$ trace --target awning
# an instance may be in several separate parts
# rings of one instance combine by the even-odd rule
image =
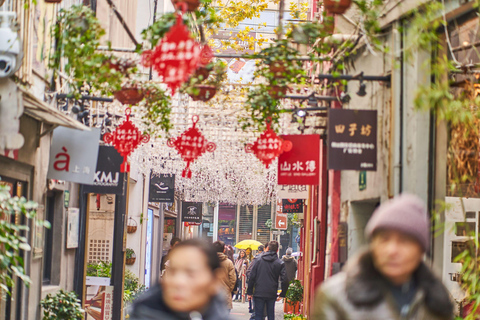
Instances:
[[[22,92],[24,105],[24,113],[37,120],[56,126],[61,126],[81,130],[85,130],[90,131],[90,128],[84,125],[76,120],[69,117],[63,113],[51,107],[46,103],[39,99],[29,92],[19,87],[19,90]]]

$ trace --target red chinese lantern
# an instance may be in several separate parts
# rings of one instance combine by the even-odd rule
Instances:
[[[129,172],[130,168],[128,161],[128,157],[135,148],[137,148],[140,143],[146,143],[150,140],[150,136],[148,134],[142,135],[140,131],[129,119],[132,110],[128,107],[125,111],[126,119],[113,133],[106,133],[103,138],[105,143],[112,144],[124,159],[124,161],[121,166],[121,172]]]
[[[210,63],[214,56],[214,54],[211,48],[206,44],[202,47],[200,54],[200,58],[199,65],[201,66],[205,66]]]
[[[146,51],[142,58],[142,62],[144,66],[151,67],[163,78],[163,82],[171,89],[173,93],[184,83],[197,68],[200,60],[200,53],[201,49],[199,43],[192,38],[187,28],[182,21],[181,15],[177,13],[177,22],[153,50],[154,51]]]
[[[182,177],[191,178],[192,174],[190,168],[190,164],[193,162],[205,152],[213,152],[216,148],[216,143],[208,142],[203,135],[198,129],[196,125],[199,119],[199,116],[193,116],[193,126],[185,131],[179,136],[176,138],[172,138],[168,140],[167,145],[170,147],[174,147],[180,154],[183,160],[187,163],[185,168],[182,173]]]
[[[244,150],[248,153],[254,153],[257,158],[268,168],[271,163],[281,154],[285,151],[289,151],[292,149],[292,145],[291,141],[285,140],[277,136],[275,132],[271,128],[270,121],[267,121],[267,128],[257,140],[252,144],[247,144]]]

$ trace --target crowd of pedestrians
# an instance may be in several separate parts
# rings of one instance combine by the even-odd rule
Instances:
[[[453,305],[448,291],[422,259],[430,249],[429,220],[425,205],[417,196],[401,195],[382,205],[374,212],[366,227],[365,234],[370,242],[366,248],[350,259],[343,270],[327,280],[318,288],[309,319],[316,320],[398,319],[407,320],[453,320]],[[295,279],[298,266],[289,247],[281,260],[278,256],[279,245],[277,241],[271,241],[264,246],[260,244],[254,258],[251,250],[240,250],[235,261],[232,247],[220,241],[209,244],[201,240],[189,240],[181,242],[172,238],[171,248],[163,263],[165,268],[161,281],[135,302],[130,316],[132,320],[151,320],[155,319],[174,320],[228,320],[234,301],[249,301],[249,309],[254,320],[275,320],[275,302],[284,298],[290,282]]]

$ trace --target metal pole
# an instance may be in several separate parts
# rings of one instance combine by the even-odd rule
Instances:
[[[127,208],[127,203],[128,191],[126,190],[124,195],[117,195],[115,201],[114,231],[113,240],[112,276],[111,281],[114,287],[113,296],[113,301],[112,320],[121,320],[123,316],[123,291],[124,271],[125,253],[123,249],[124,245],[124,231],[125,219]],[[128,189],[128,178],[126,174],[124,176],[124,189]]]

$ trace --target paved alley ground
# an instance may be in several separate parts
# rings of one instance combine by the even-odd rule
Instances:
[[[248,302],[244,303],[238,302],[233,302],[233,308],[231,314],[231,319],[234,320],[246,320],[250,319],[251,314],[248,311]],[[281,302],[276,302],[275,307],[275,320],[283,320],[283,301],[279,301]]]

